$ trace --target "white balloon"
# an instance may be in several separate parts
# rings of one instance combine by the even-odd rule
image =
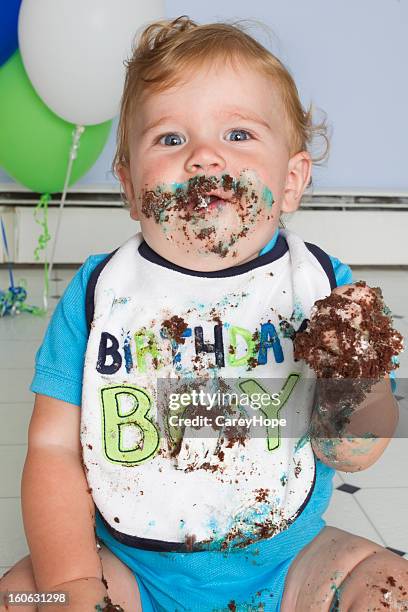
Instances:
[[[69,122],[81,125],[92,125],[106,121],[118,114],[125,76],[124,60],[130,56],[132,43],[136,32],[149,22],[164,18],[164,0],[23,0],[19,14],[18,33],[20,50],[25,68],[35,90],[49,108],[59,116]]]

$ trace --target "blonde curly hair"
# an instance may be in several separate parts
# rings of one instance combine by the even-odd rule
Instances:
[[[130,59],[125,61],[126,74],[117,132],[117,146],[112,165],[112,172],[117,177],[116,168],[121,165],[129,167],[129,132],[132,118],[143,95],[153,93],[161,92],[180,82],[182,74],[218,59],[233,61],[238,58],[242,58],[271,79],[280,93],[289,130],[290,156],[305,150],[309,151],[314,164],[322,163],[327,159],[329,150],[329,139],[327,133],[326,116],[321,123],[313,124],[313,103],[306,112],[301,103],[296,85],[290,73],[280,60],[245,31],[244,24],[255,20],[242,20],[231,23],[219,22],[199,25],[184,14],[176,19],[156,21],[147,26],[135,40]],[[323,152],[319,155],[313,155],[312,147],[315,137],[322,137],[325,144]]]

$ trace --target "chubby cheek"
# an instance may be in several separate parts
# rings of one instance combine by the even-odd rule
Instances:
[[[152,188],[161,183],[169,183],[179,179],[184,167],[184,159],[173,153],[170,155],[152,155],[148,153],[135,155],[131,162],[131,170],[135,185],[140,193],[143,189]]]
[[[166,236],[163,232],[161,228],[151,219],[147,219],[144,215],[141,215],[138,220],[140,221],[141,229],[144,238],[151,246],[156,247],[158,246],[158,243],[164,243],[168,241],[162,239],[166,238]]]
[[[283,197],[285,189],[287,176],[287,166],[284,166],[273,160],[272,159],[268,165],[260,175],[264,184],[268,185],[273,193],[275,202],[280,203]]]

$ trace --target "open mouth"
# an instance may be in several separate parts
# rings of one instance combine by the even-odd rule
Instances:
[[[198,212],[202,212],[218,210],[229,200],[227,200],[215,195],[209,195],[205,196],[200,196],[200,202],[194,207]]]

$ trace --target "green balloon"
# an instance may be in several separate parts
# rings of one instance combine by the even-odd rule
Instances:
[[[63,190],[72,142],[72,136],[75,126],[65,121],[52,112],[36,93],[25,71],[18,49],[13,55],[0,69],[0,164],[10,176],[33,191],[40,193],[55,193]],[[103,123],[86,127],[80,139],[77,156],[72,165],[72,171],[69,185],[73,184],[90,169],[99,156],[109,136],[112,120]]]

